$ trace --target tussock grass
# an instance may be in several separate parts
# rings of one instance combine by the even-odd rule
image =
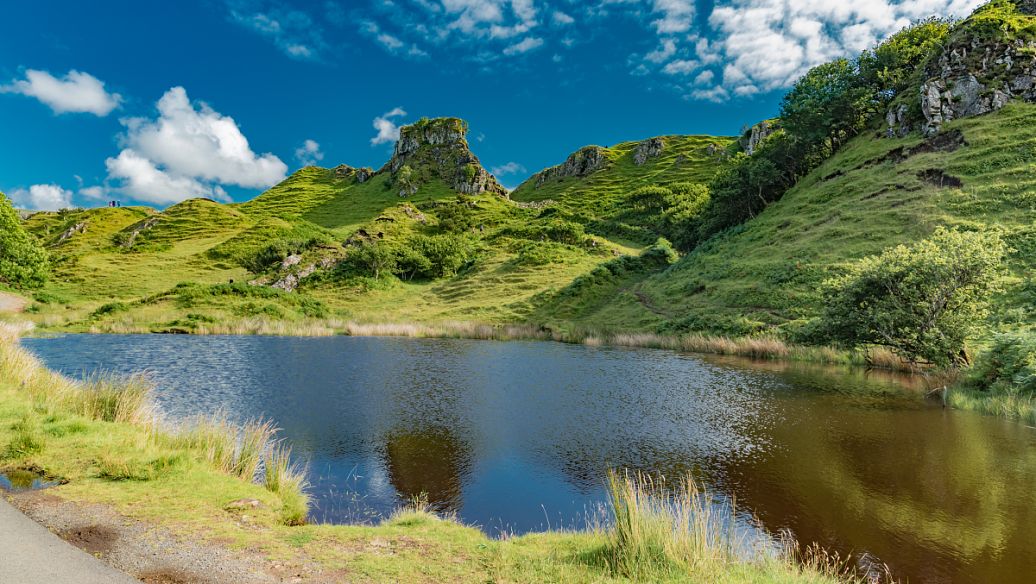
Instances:
[[[1036,426],[1036,397],[1030,394],[1011,392],[1001,392],[993,393],[986,391],[978,391],[960,387],[955,387],[948,390],[945,398],[948,405],[958,409],[971,410],[1017,420],[1030,426]]]
[[[207,465],[214,470],[252,482],[258,482],[261,469],[272,468],[276,476],[271,491],[281,497],[285,523],[302,524],[308,512],[309,499],[305,492],[304,471],[290,462],[290,451],[275,441],[276,429],[269,420],[253,420],[239,426],[229,422],[225,414],[197,418],[177,427],[164,427],[159,424],[151,399],[152,385],[145,375],[119,377],[103,374],[79,383],[46,369],[40,361],[18,344],[18,335],[25,329],[0,326],[0,380],[14,385],[34,406],[12,428],[14,437],[0,454],[6,459],[26,459],[44,450],[46,432],[38,414],[48,414],[48,418],[56,421],[69,414],[100,422],[140,428],[147,439],[130,451],[104,453],[94,460],[97,477],[113,481],[153,481],[183,468],[189,459]],[[54,426],[53,436],[62,436],[76,432],[75,426],[82,422],[74,422]],[[271,477],[264,469],[262,480],[264,485]]]
[[[839,582],[857,584],[891,581],[889,573],[860,575],[851,560],[812,546],[799,553],[793,541],[755,543],[738,534],[735,528],[736,510],[733,503],[719,505],[688,476],[672,486],[662,477],[611,470],[608,475],[610,525],[602,529],[606,542],[604,556],[610,571],[616,576],[644,582],[682,581],[689,575],[699,582],[729,582],[730,574],[748,565],[769,576],[760,581]]]
[[[291,455],[291,449],[282,442],[276,442],[266,449],[263,458],[263,484],[267,490],[279,495],[282,501],[281,520],[285,525],[303,525],[306,521],[309,504],[309,497],[306,491],[308,486],[305,467],[294,460]]]

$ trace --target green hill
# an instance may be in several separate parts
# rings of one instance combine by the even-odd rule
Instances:
[[[24,224],[50,249],[56,273],[30,310],[43,326],[80,330],[119,331],[147,330],[166,331],[234,330],[235,323],[337,319],[434,322],[452,320],[498,323],[529,320],[543,300],[613,258],[639,254],[643,247],[602,227],[601,218],[620,216],[626,191],[645,184],[708,179],[725,160],[720,150],[730,139],[670,136],[659,139],[667,145],[641,165],[632,161],[638,142],[607,149],[614,162],[591,176],[560,178],[540,186],[558,201],[533,204],[512,201],[469,149],[464,121],[443,117],[404,127],[391,159],[379,171],[342,165],[332,169],[306,166],[255,199],[235,205],[194,198],[161,211],[143,207],[94,209],[32,214]],[[607,183],[610,200],[599,215],[578,211],[580,199]],[[647,231],[640,241],[653,241],[654,235]]]
[[[968,228],[1001,228],[1014,251],[1009,256],[1012,275],[1006,295],[998,302],[997,321],[1032,323],[1036,316],[1031,309],[1036,296],[1031,280],[1036,258],[1036,105],[1017,102],[989,115],[952,121],[930,140],[916,133],[894,140],[869,134],[856,139],[752,220],[707,242],[664,272],[628,286],[603,305],[594,302],[568,315],[571,320],[622,330],[632,323],[648,329],[743,334],[786,328],[818,314],[821,300],[818,289],[822,281],[839,272],[846,262],[879,253],[889,247],[922,239],[940,225]]]

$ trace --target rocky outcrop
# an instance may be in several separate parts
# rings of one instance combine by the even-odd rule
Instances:
[[[772,120],[767,120],[756,124],[745,130],[739,140],[740,145],[745,153],[750,156],[753,155],[760,145],[777,130],[776,122]]]
[[[891,108],[886,115],[886,123],[887,127],[886,132],[886,137],[902,137],[907,135],[913,130],[913,126],[909,118],[909,107],[905,104],[900,104]]]
[[[71,226],[58,236],[57,243],[62,243],[68,240],[77,234],[85,233],[87,229],[87,222],[80,222]]]
[[[535,183],[537,187],[554,178],[575,177],[584,177],[606,167],[610,161],[607,155],[607,149],[599,146],[586,146],[570,155],[563,164],[548,168],[534,175]]]
[[[965,22],[960,31],[947,45],[940,56],[925,71],[926,79],[920,89],[921,110],[924,118],[921,128],[926,135],[935,135],[944,123],[956,119],[986,114],[1001,109],[1011,100],[1017,98],[1036,102],[1036,41],[1012,37],[1008,26],[991,38],[987,30],[970,30],[969,23]],[[1018,12],[1027,15],[1036,15],[1036,0],[1019,0],[1014,3]]]
[[[373,177],[375,173],[373,169],[368,167],[355,168],[348,165],[343,164],[333,168],[335,178],[340,179],[355,179],[357,183],[365,183]]]
[[[121,243],[121,247],[126,248],[131,248],[141,234],[152,229],[159,221],[159,217],[151,217],[131,227]]]
[[[483,168],[478,158],[472,153],[466,140],[467,124],[462,120],[455,118],[424,119],[402,128],[391,159],[379,172],[390,172],[401,196],[407,196],[418,192],[422,185],[436,178],[440,179],[457,192],[468,194],[491,193],[506,196],[507,192],[488,171]]]
[[[634,163],[638,166],[644,165],[649,159],[656,158],[661,155],[665,148],[665,142],[663,138],[659,137],[655,137],[638,143],[634,150]]]

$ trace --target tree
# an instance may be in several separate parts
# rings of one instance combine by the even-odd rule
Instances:
[[[829,155],[837,151],[845,142],[858,134],[870,116],[876,111],[872,94],[862,81],[856,62],[845,59],[838,59],[813,68],[801,79],[783,99],[780,118],[782,127],[795,139],[802,141],[814,148],[824,148]]]
[[[919,76],[923,74],[924,66],[931,56],[938,54],[951,29],[952,21],[944,18],[932,17],[915,23],[901,30],[871,50],[863,53],[859,59],[860,74],[865,84],[869,86],[878,99],[885,103],[906,92],[919,102],[916,88],[920,86]]]
[[[384,274],[393,272],[397,266],[397,251],[387,244],[379,241],[379,243],[364,243],[349,250],[346,259],[347,263],[359,271],[378,279]]]
[[[999,234],[964,232],[939,228],[929,239],[889,249],[879,255],[865,258],[851,266],[847,274],[826,283],[825,311],[818,324],[821,339],[852,347],[867,344],[886,346],[913,362],[923,362],[941,366],[967,365],[966,341],[976,326],[986,315],[988,299],[997,288],[998,275],[1006,248]]]
[[[0,192],[0,282],[11,286],[30,288],[41,286],[46,280],[49,267],[47,253],[25,229],[20,218],[7,197]]]

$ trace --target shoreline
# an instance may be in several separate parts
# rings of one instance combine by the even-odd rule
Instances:
[[[198,565],[243,561],[255,578],[244,582],[291,581],[380,581],[537,582],[546,580],[571,582],[682,581],[693,564],[696,576],[738,583],[765,580],[811,583],[864,582],[863,578],[844,573],[845,566],[795,558],[790,549],[778,555],[757,553],[742,558],[728,555],[709,537],[688,547],[688,539],[702,536],[666,528],[651,535],[667,550],[664,558],[645,557],[626,565],[628,539],[603,524],[583,532],[551,531],[495,540],[477,529],[433,514],[419,501],[375,525],[325,525],[286,520],[283,510],[290,506],[289,490],[271,490],[268,475],[264,483],[218,465],[209,445],[183,439],[185,428],[171,430],[154,426],[141,402],[126,400],[124,393],[133,389],[108,380],[110,406],[86,410],[81,405],[95,403],[86,382],[73,382],[47,369],[17,341],[24,328],[0,324],[0,471],[32,467],[63,484],[41,491],[7,497],[29,501],[23,508],[45,523],[74,522],[61,528],[67,539],[87,546],[122,539],[132,548],[154,555],[153,550],[139,540],[159,538],[165,551],[180,559],[209,550]],[[671,495],[649,491],[640,477],[613,475],[610,482],[617,493],[611,510],[646,526],[659,519],[653,514],[641,515],[637,503]],[[682,512],[697,518],[696,530],[708,526],[708,514],[693,504],[697,496],[667,502],[684,506]],[[116,568],[125,558],[106,544],[93,551]],[[212,574],[195,571],[179,581],[210,582]],[[164,568],[148,564],[131,574],[142,579]]]

